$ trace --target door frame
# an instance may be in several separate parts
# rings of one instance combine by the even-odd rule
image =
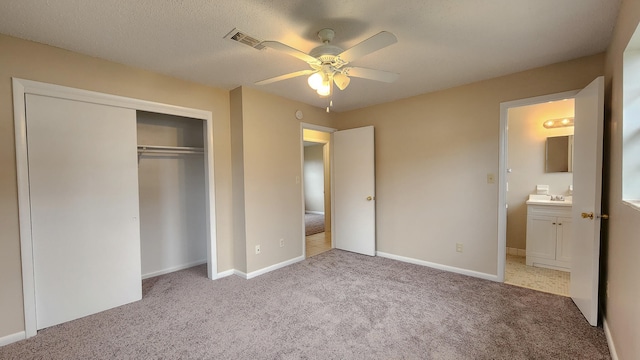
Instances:
[[[33,250],[31,227],[31,202],[29,188],[29,178],[27,148],[26,119],[26,111],[25,94],[31,94],[124,108],[192,118],[202,120],[204,124],[205,140],[204,144],[205,166],[206,213],[207,253],[208,276],[211,280],[218,278],[217,267],[217,254],[214,171],[213,142],[213,121],[211,112],[102,93],[17,78],[12,78],[13,92],[13,105],[15,130],[16,166],[17,175],[21,261],[25,331],[26,338],[37,335]]]
[[[306,259],[306,233],[304,217],[305,213],[304,182],[304,129],[319,131],[329,133],[330,137],[329,141],[325,142],[317,142],[325,144],[325,149],[323,149],[323,157],[325,162],[329,158],[330,166],[330,181],[331,217],[331,227],[334,223],[334,204],[333,163],[333,152],[332,145],[333,133],[338,129],[308,123],[300,122],[300,163],[301,161],[300,182],[302,220],[302,256]],[[331,238],[331,247],[334,247],[333,235]]]
[[[569,91],[504,102],[500,103],[500,109],[499,170],[498,183],[499,181],[498,200],[498,248],[497,254],[498,258],[497,265],[497,282],[505,282],[506,246],[507,206],[507,193],[506,188],[508,144],[508,109],[523,106],[533,105],[570,98],[574,98],[580,90]]]

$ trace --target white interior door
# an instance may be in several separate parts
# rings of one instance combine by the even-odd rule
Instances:
[[[334,196],[334,216],[333,233],[335,248],[372,256],[375,256],[375,173],[374,150],[374,130],[373,126],[333,132],[334,156],[333,162]]]
[[[598,282],[599,274],[601,203],[602,181],[602,153],[604,104],[604,77],[599,77],[576,95],[575,100],[575,124],[573,178],[574,184],[572,215],[573,232],[572,243],[572,254],[570,294],[575,303],[591,325],[597,325],[598,305]]]
[[[134,110],[36,95],[26,95],[26,113],[28,160],[37,330],[141,299],[140,234],[139,236],[136,137],[136,115]]]

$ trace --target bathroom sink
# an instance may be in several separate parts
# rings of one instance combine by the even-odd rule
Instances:
[[[553,206],[572,206],[572,196],[553,195],[549,195],[531,194],[526,204],[548,205]]]

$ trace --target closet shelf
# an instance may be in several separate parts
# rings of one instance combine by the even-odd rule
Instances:
[[[204,154],[204,148],[200,147],[185,147],[167,146],[145,145],[138,145],[137,150],[140,155],[146,153],[152,153],[175,154]]]

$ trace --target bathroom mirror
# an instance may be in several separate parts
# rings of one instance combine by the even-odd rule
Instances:
[[[572,172],[573,154],[573,135],[566,136],[548,137],[546,140],[546,167],[545,171],[548,173],[561,172]]]

